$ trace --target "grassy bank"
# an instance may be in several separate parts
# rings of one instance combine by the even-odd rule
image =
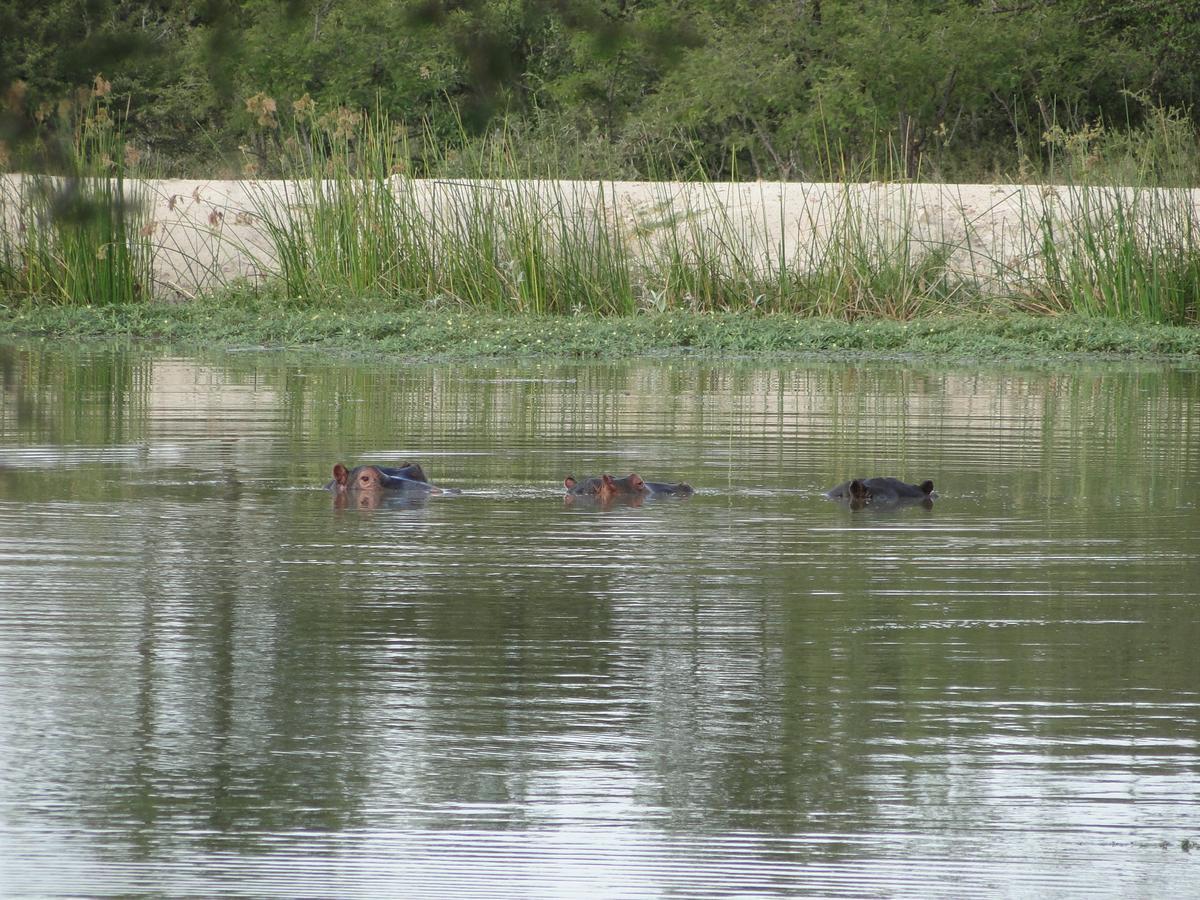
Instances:
[[[1152,357],[1200,363],[1200,328],[1130,323],[1084,316],[947,316],[907,322],[884,319],[847,321],[779,313],[654,311],[618,316],[583,313],[574,316],[406,308],[388,300],[364,300],[353,309],[302,309],[260,296],[201,300],[190,303],[76,307],[0,305],[0,337],[11,339],[124,340],[180,349],[265,347],[390,356],[459,358],[544,356],[592,358],[614,358],[643,355],[731,355],[910,356],[962,361],[977,359],[1050,359],[1089,356]]]

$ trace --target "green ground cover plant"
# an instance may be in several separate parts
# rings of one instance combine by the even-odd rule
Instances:
[[[619,316],[586,313],[568,315],[414,308],[383,298],[363,298],[355,308],[300,308],[277,297],[255,294],[200,299],[192,303],[73,307],[66,306],[0,307],[0,337],[6,340],[122,340],[185,349],[307,349],[358,355],[455,358],[524,356],[610,358],[659,354],[740,356],[785,355],[930,357],[942,360],[979,361],[992,359],[1063,360],[1079,357],[1146,357],[1200,363],[1200,328],[1131,323],[1074,315],[1055,316],[1013,315],[987,317],[954,315],[904,322],[892,320],[855,321],[779,313],[666,311]]]

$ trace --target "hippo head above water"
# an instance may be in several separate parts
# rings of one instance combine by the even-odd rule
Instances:
[[[406,462],[397,467],[374,465],[360,465],[351,470],[339,462],[333,469],[333,479],[324,487],[339,494],[351,492],[409,491],[427,493],[458,493],[452,489],[448,491],[431,484],[419,464]]]
[[[601,476],[604,484],[603,490],[614,496],[638,496],[649,492],[645,482],[637,473],[633,473],[620,478],[607,474]]]
[[[577,480],[572,476],[568,476],[563,480],[568,499],[575,497],[587,497],[603,501],[614,499],[633,500],[650,497],[662,497],[666,496],[687,497],[695,493],[694,489],[685,482],[669,483],[647,481],[634,472],[620,478],[607,473],[601,475]]]
[[[577,481],[574,476],[568,475],[563,482],[566,493],[570,496],[598,496],[604,484],[603,478],[599,476],[585,478]]]
[[[564,480],[564,486],[568,495],[603,498],[620,496],[625,497],[638,496],[649,492],[642,478],[635,473],[619,478],[606,473],[599,476],[589,477],[577,481],[573,476],[567,476]]]
[[[930,506],[935,495],[933,482],[929,479],[919,484],[911,484],[892,477],[875,477],[864,479],[855,479],[841,484],[826,492],[826,496],[831,499],[849,502],[856,509],[868,503],[876,505],[903,505],[914,503]]]

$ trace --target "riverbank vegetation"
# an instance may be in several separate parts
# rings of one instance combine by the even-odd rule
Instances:
[[[772,215],[810,217],[811,221],[762,221],[732,208],[723,183],[665,183],[660,216],[630,220],[613,202],[614,183],[533,180],[503,133],[476,147],[472,180],[412,179],[411,146],[385,115],[345,112],[330,121],[313,108],[288,139],[288,181],[245,181],[248,209],[211,209],[199,247],[164,246],[169,239],[125,182],[142,164],[126,142],[105,83],[99,80],[77,111],[71,151],[72,178],[22,178],[19,196],[0,196],[0,211],[8,224],[0,241],[0,296],[15,304],[108,305],[147,302],[167,289],[192,296],[173,281],[156,284],[155,253],[192,253],[188,267],[213,270],[202,292],[245,293],[246,286],[214,270],[214,260],[226,249],[254,257],[257,286],[299,308],[344,308],[369,295],[414,308],[544,314],[604,314],[741,312],[834,318],[907,320],[954,314],[1071,313],[1141,322],[1195,324],[1200,306],[1200,226],[1194,192],[1141,185],[1116,189],[1084,184],[1022,191],[1009,246],[985,244],[965,225],[955,234],[929,232],[906,188],[881,197],[850,182],[829,188],[821,201]],[[251,230],[227,228],[237,220]]]
[[[651,334],[661,321],[723,322],[790,323],[798,319],[913,322],[976,315],[1017,322],[1032,314],[1193,326],[1200,316],[1200,223],[1192,192],[1200,167],[1195,120],[1200,90],[1191,67],[1163,64],[1200,40],[1200,23],[1174,3],[1047,0],[1007,10],[970,3],[692,3],[379,3],[214,4],[198,17],[116,0],[100,0],[83,28],[71,3],[52,4],[44,22],[0,0],[0,22],[27,39],[0,49],[0,83],[8,77],[0,167],[36,166],[15,196],[0,196],[0,300],[11,332],[110,321],[118,332],[144,320],[170,330],[188,314],[156,308],[165,293],[188,297],[225,321],[237,306],[272,310],[273,327],[378,315],[408,334],[417,318],[468,315],[497,329],[495,316],[612,317],[626,333]],[[164,236],[130,184],[181,171],[287,178],[284,191],[253,191],[251,208],[227,212],[255,226],[264,243],[235,249],[256,256],[263,277],[250,286],[231,278],[193,292],[164,282],[154,267]],[[863,180],[893,184],[960,176],[1040,183],[1045,190],[1018,213],[1026,244],[999,254],[963,235],[929,235],[905,203],[883,215],[854,186]],[[723,213],[716,186],[750,176],[830,179],[842,187],[805,243],[785,248],[778,225]],[[651,223],[620,220],[604,186],[619,176],[699,184],[702,202]],[[190,266],[209,270],[226,211],[215,210]],[[49,40],[53,25],[81,29],[76,57]],[[84,69],[104,63],[110,69],[69,94]],[[1119,86],[1102,73],[1117,59],[1126,75]],[[578,178],[591,178],[597,189],[577,199]],[[189,125],[174,104],[190,104],[197,117]],[[766,326],[755,342],[782,340]],[[384,52],[381,33],[405,53]]]
[[[953,315],[902,322],[893,320],[849,321],[791,314],[671,311],[611,317],[588,312],[573,316],[403,307],[388,299],[361,298],[350,308],[299,308],[283,299],[258,292],[244,296],[225,295],[179,304],[148,304],[99,307],[40,306],[19,308],[0,306],[0,337],[9,340],[128,341],[193,351],[197,349],[307,349],[359,355],[430,358],[527,357],[615,358],[648,355],[818,355],[824,358],[879,356],[979,362],[985,360],[1060,361],[1088,358],[1148,358],[1200,362],[1200,328],[1131,323],[1074,315],[1056,317],[1015,315],[985,317]]]

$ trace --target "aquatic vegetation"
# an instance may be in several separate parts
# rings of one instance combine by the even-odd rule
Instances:
[[[1042,278],[1030,285],[1030,294],[1051,309],[1076,311],[1095,316],[1156,322],[1195,322],[1200,308],[1200,220],[1189,192],[1075,187],[1064,189],[1066,213],[1061,215],[1050,202],[1043,207],[1037,222],[1041,239]]]
[[[386,298],[396,307],[514,314],[609,315],[736,312],[744,316],[783,314],[839,319],[916,321],[949,314],[1076,313],[1125,321],[1196,323],[1200,293],[1197,207],[1186,189],[1088,186],[995,189],[1020,204],[1008,246],[980,236],[987,213],[957,205],[951,188],[886,180],[786,187],[806,193],[800,208],[785,206],[780,185],[696,180],[637,183],[545,180],[518,161],[518,150],[503,131],[486,143],[463,134],[459,146],[440,146],[425,135],[419,161],[408,133],[384,116],[340,108],[321,113],[311,100],[294,102],[290,136],[281,139],[275,99],[260,93],[245,101],[290,167],[288,180],[238,182],[244,208],[213,208],[190,226],[225,248],[206,248],[210,256],[231,252],[253,261],[257,287],[298,308],[361,307],[366,296]],[[204,255],[205,247],[172,247],[137,202],[126,172],[135,165],[104,106],[93,101],[91,115],[81,118],[71,158],[78,174],[64,180],[27,176],[22,195],[5,201],[0,263],[1,296],[22,303],[125,304],[149,300],[157,255]],[[186,299],[204,291],[237,295],[240,273],[195,260],[208,281],[191,290],[158,272],[159,285]],[[428,167],[460,169],[471,177],[442,180],[413,176]],[[253,173],[258,152],[249,146],[246,163]],[[177,215],[172,195],[163,215]]]
[[[645,311],[619,316],[582,312],[574,316],[406,306],[388,298],[364,297],[353,307],[298,307],[277,295],[246,291],[177,304],[143,304],[108,306],[0,306],[0,336],[15,337],[135,340],[180,347],[264,347],[406,357],[563,357],[616,358],[643,355],[775,355],[934,357],[941,360],[1058,359],[1080,356],[1134,356],[1200,360],[1200,328],[1134,323],[1076,315],[939,316],[907,322],[884,319],[847,320],[786,313],[748,315],[743,312]]]
[[[255,213],[270,241],[277,270],[287,296],[302,304],[327,304],[332,297],[354,297],[366,292],[396,296],[416,305],[504,309],[520,312],[570,312],[578,307],[615,314],[632,309],[631,266],[621,234],[612,221],[603,188],[580,204],[570,185],[511,178],[501,185],[477,179],[419,182],[411,177],[413,162],[406,136],[382,116],[343,117],[316,121],[311,131],[296,134],[290,145],[300,149],[302,138],[309,142],[294,158],[293,178],[280,194],[272,183],[255,193]]]
[[[119,124],[105,101],[112,87],[98,75],[92,88],[58,109],[70,140],[59,151],[69,174],[58,176],[32,176],[0,183],[0,297],[71,305],[126,304],[148,299],[152,293],[153,225],[146,218],[135,187],[126,174],[138,165],[139,153],[124,142]]]
[[[1200,263],[1195,246],[1196,216],[1188,191],[1079,185],[1062,188],[1070,202],[1055,203],[1055,189],[1045,188],[1043,203],[1022,202],[1018,232],[1033,236],[1033,246],[1020,247],[1015,261],[996,258],[973,238],[969,222],[951,233],[931,231],[917,210],[917,186],[887,181],[842,182],[817,206],[804,206],[805,222],[769,221],[743,215],[750,195],[764,185],[691,181],[646,185],[658,198],[651,209],[630,217],[606,182],[546,181],[518,163],[518,150],[502,130],[489,143],[463,138],[459,148],[426,149],[421,166],[439,168],[455,164],[471,177],[443,181],[411,177],[418,167],[405,133],[378,115],[326,118],[288,143],[296,148],[294,177],[282,196],[264,189],[256,211],[268,234],[285,294],[299,304],[328,304],[330,299],[378,292],[411,305],[540,313],[708,311],[783,312],[851,320],[881,317],[905,321],[950,312],[1068,312],[1154,322],[1196,321]],[[447,159],[430,161],[430,152],[442,152]]]

